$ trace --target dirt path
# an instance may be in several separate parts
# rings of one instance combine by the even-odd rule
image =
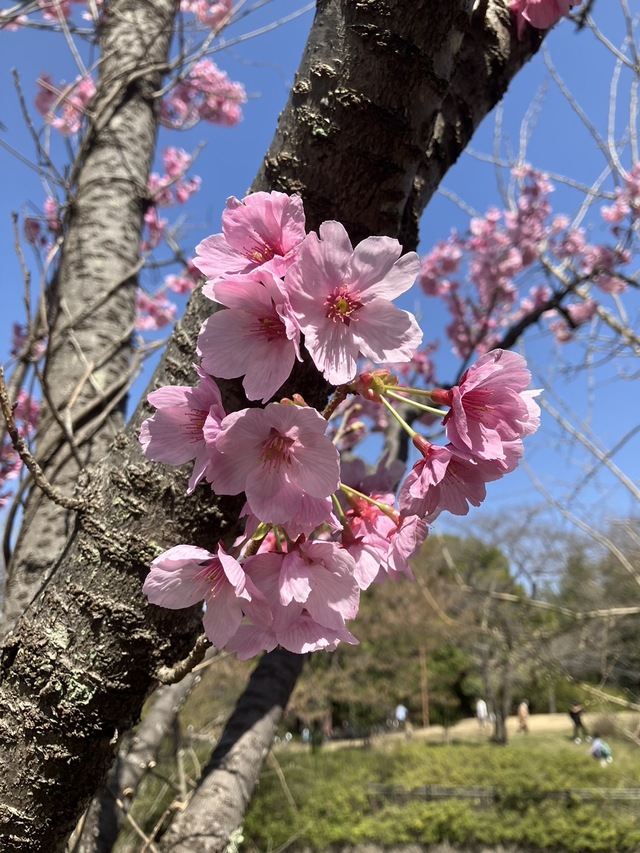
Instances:
[[[427,729],[419,728],[413,728],[412,736],[431,740],[462,739],[478,739],[481,735],[478,723],[475,718],[460,721],[448,729],[448,733],[442,726],[431,726]],[[556,733],[565,734],[568,738],[572,732],[572,724],[567,712],[554,714],[531,714],[529,718],[529,728],[531,734],[547,734]],[[619,724],[635,728],[639,718],[637,713],[623,711],[609,716],[614,716]],[[582,715],[588,731],[593,731],[597,726],[597,722],[603,715],[599,713],[587,714]],[[510,738],[518,733],[518,720],[516,716],[510,716],[507,721],[507,731]],[[490,733],[488,728],[487,735]]]

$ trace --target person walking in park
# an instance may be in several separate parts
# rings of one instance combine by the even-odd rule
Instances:
[[[575,743],[580,745],[582,737],[589,740],[588,732],[582,720],[583,707],[579,702],[574,700],[571,704],[568,712],[574,726],[573,737]]]
[[[489,718],[487,703],[483,698],[478,698],[476,704],[476,715],[481,733],[485,733]]]
[[[519,725],[518,730],[519,733],[528,734],[529,732],[528,722],[529,718],[529,709],[528,700],[524,699],[520,702],[517,711]]]

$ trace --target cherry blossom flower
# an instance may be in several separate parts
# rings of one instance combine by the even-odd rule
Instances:
[[[399,506],[403,515],[416,516],[432,521],[444,510],[456,515],[467,515],[470,505],[478,507],[486,497],[486,483],[488,479],[497,479],[502,475],[496,471],[495,476],[486,476],[488,472],[477,462],[471,461],[469,457],[458,454],[452,444],[445,447],[430,445],[423,452],[423,457],[415,464],[402,485],[398,497]]]
[[[222,218],[223,232],[207,238],[196,247],[195,264],[210,281],[227,274],[245,274],[260,268],[281,276],[296,259],[298,248],[305,238],[305,220],[302,200],[296,195],[289,196],[279,192],[258,192],[239,200],[233,196],[228,199]]]
[[[200,381],[195,388],[187,386],[165,386],[147,395],[149,403],[157,408],[156,413],[141,424],[140,441],[144,455],[149,459],[171,465],[181,465],[190,460],[195,459],[194,469],[189,482],[188,493],[192,492],[203,477],[210,481],[217,455],[213,445],[221,422],[225,415],[218,386],[204,371],[196,367]]]
[[[406,516],[415,515],[431,523],[444,510],[456,515],[467,515],[470,505],[480,506],[486,496],[486,483],[497,480],[516,468],[523,451],[522,440],[503,442],[504,459],[489,460],[473,457],[450,444],[442,447],[431,444],[421,437],[415,437],[414,443],[422,453],[422,457],[413,467],[401,487],[398,496],[401,513]]]
[[[344,226],[338,222],[328,220],[319,227],[319,236],[311,232],[300,248],[298,261],[286,272],[285,285],[290,297],[292,310],[305,337],[305,345],[316,365],[328,381],[335,385],[349,382],[355,378],[357,371],[357,356],[361,354],[377,363],[408,361],[423,337],[414,316],[393,306],[390,301],[412,287],[419,270],[418,256],[412,252],[401,257],[401,247],[397,240],[386,237],[370,237],[361,242],[354,250]]]
[[[402,516],[396,528],[389,537],[389,550],[383,563],[390,578],[397,581],[402,575],[412,581],[414,577],[409,564],[409,560],[418,553],[428,535],[428,526],[423,519],[415,515]]]
[[[346,620],[354,619],[358,613],[360,591],[354,577],[355,563],[352,556],[335,542],[301,542],[284,555],[279,578],[281,604],[286,607],[293,601],[303,604],[310,615],[317,623],[329,628],[344,628]]]
[[[39,111],[46,119],[49,124],[65,136],[70,136],[79,132],[88,105],[95,93],[95,81],[90,77],[78,77],[73,85],[56,87],[49,74],[42,74],[36,82],[39,88],[35,101],[36,106]],[[51,112],[56,104],[60,105],[62,115],[56,116]]]
[[[241,624],[236,633],[226,645],[226,650],[236,652],[240,659],[248,659],[263,651],[270,651],[279,646],[298,654],[321,650],[333,650],[341,642],[357,644],[357,640],[342,623],[333,628],[319,623],[311,615],[305,603],[297,601],[292,597],[290,603],[284,607],[281,601],[281,571],[286,554],[271,552],[248,558],[245,562],[245,572],[265,598],[273,614],[273,621],[269,625],[250,618],[250,624]]]
[[[245,573],[241,565],[219,545],[216,555],[202,548],[188,545],[178,545],[163,553],[153,560],[150,571],[142,588],[150,603],[171,609],[188,608],[202,600],[206,606],[203,621],[206,635],[215,647],[224,648],[228,641],[237,631],[249,602],[254,601],[253,614],[260,605],[267,620],[271,617],[263,597]]]
[[[266,270],[254,272],[254,278],[241,277],[224,280],[213,285],[206,295],[211,295],[228,309],[217,312],[205,321],[199,333],[198,350],[204,369],[217,377],[228,379],[244,376],[243,385],[248,400],[260,399],[266,403],[290,376],[296,357],[300,360],[298,327],[290,320],[286,297],[279,285],[279,280]]]
[[[138,331],[154,331],[164,327],[174,322],[177,309],[177,306],[169,300],[161,293],[151,296],[139,289],[136,296],[136,304],[137,314],[135,326]]]
[[[246,92],[241,84],[231,81],[226,74],[210,59],[203,59],[194,64],[185,77],[177,82],[161,102],[159,119],[161,124],[169,128],[182,129],[193,127],[201,120],[233,127],[241,120],[242,114],[241,106],[246,102]]]
[[[175,293],[182,295],[191,293],[197,284],[200,278],[200,273],[191,261],[187,261],[184,269],[181,273],[176,275],[172,274],[166,276],[164,280],[163,287]]]
[[[48,196],[45,200],[43,207],[48,229],[54,234],[60,234],[62,231],[62,222],[60,218],[60,210],[57,201],[52,197]]]
[[[460,384],[449,390],[436,390],[431,393],[432,400],[437,404],[452,407],[443,422],[450,442],[461,451],[470,453],[482,459],[504,459],[503,442],[520,438],[535,431],[539,425],[540,410],[532,398],[537,392],[524,391],[530,383],[531,374],[526,368],[526,361],[518,354],[503,350],[494,350],[479,359],[462,377]]]
[[[577,3],[570,0],[512,0],[510,7],[512,14],[516,15],[518,37],[522,38],[526,28],[526,24],[539,29],[547,29],[553,26],[561,17],[569,15],[571,7]]]
[[[191,12],[196,18],[199,23],[214,28],[218,28],[225,20],[229,16],[232,6],[232,0],[182,0],[180,9],[184,12]]]
[[[263,409],[245,409],[228,415],[222,423],[215,445],[220,455],[212,471],[212,486],[217,495],[245,493],[250,510],[263,522],[279,524],[295,519],[301,508],[304,494],[317,498],[327,498],[337,489],[339,480],[339,459],[335,447],[325,435],[326,421],[313,409],[275,403],[270,403]]]

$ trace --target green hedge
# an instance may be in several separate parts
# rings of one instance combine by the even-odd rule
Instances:
[[[385,846],[447,842],[462,846],[512,844],[538,850],[561,850],[570,852],[619,853],[640,849],[640,818],[634,809],[605,800],[584,802],[576,795],[553,800],[548,794],[580,788],[640,787],[637,753],[617,744],[615,764],[604,768],[573,744],[527,738],[503,749],[489,744],[437,746],[416,742],[382,750],[344,749],[313,755],[300,751],[279,751],[277,757],[296,808],[287,802],[276,773],[266,770],[244,826],[245,850],[263,853],[286,845],[289,852],[308,847],[321,852],[333,845],[372,843]],[[470,787],[491,786],[497,795],[493,803],[464,799],[449,799],[434,801],[381,802],[379,795],[371,795],[371,784],[400,787],[407,792],[429,785]]]

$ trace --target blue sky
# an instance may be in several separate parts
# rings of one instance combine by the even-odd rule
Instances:
[[[158,150],[169,144],[192,150],[203,140],[206,144],[193,171],[203,178],[203,188],[185,208],[169,212],[169,216],[184,219],[181,231],[187,254],[205,236],[220,229],[220,215],[227,195],[243,196],[251,183],[275,129],[277,118],[286,100],[311,21],[310,12],[255,38],[228,46],[212,57],[232,78],[243,82],[249,95],[242,124],[233,129],[201,125],[188,133],[163,132]],[[527,160],[537,167],[591,184],[604,168],[603,156],[550,77],[540,53],[515,80],[503,102],[502,155],[518,151],[522,123],[535,101],[538,114],[527,148]],[[605,447],[612,446],[639,421],[638,395],[631,383],[620,379],[621,371],[632,372],[631,363],[609,362],[593,374],[591,388],[584,373],[570,367],[582,357],[578,347],[558,348],[533,331],[526,348],[538,373],[533,384],[550,388],[549,400],[566,413],[574,409],[588,419]],[[1,138],[28,159],[33,159],[33,145],[21,115],[10,69],[17,68],[34,122],[40,121],[32,105],[37,75],[48,70],[55,80],[75,78],[77,72],[63,38],[41,31],[0,32],[0,84],[4,95],[0,106]],[[0,359],[7,360],[11,323],[22,316],[22,280],[14,249],[10,212],[34,213],[40,210],[45,195],[39,175],[0,146],[0,256],[3,264],[2,287],[3,310],[0,314]],[[574,26],[565,20],[547,40],[548,49],[564,81],[605,136],[613,63],[610,53],[588,32],[576,33]],[[566,500],[566,485],[587,472],[589,464],[574,443],[568,448],[550,419],[545,417],[545,428],[528,444],[527,462],[554,495]],[[442,184],[480,212],[500,202],[493,166],[466,153]],[[637,505],[615,480],[599,472],[580,493],[575,505],[598,527],[610,516],[637,513]],[[469,217],[447,198],[439,196],[431,204],[421,224],[421,252],[426,253],[435,241],[446,238],[453,226],[465,231]],[[486,511],[503,511],[540,500],[524,469],[491,486]],[[446,319],[434,300],[425,301],[416,290],[402,306],[419,311],[427,339],[441,339],[442,377],[455,366],[441,329]],[[228,40],[291,14],[301,7],[299,0],[272,0],[225,33]],[[596,19],[614,44],[622,43],[624,22],[616,0],[596,2]],[[575,213],[584,197],[578,192],[559,185],[552,199],[555,212]],[[629,476],[638,479],[638,437],[618,453],[614,459]],[[487,118],[472,143],[473,151],[492,154],[495,118]],[[628,83],[622,85],[618,131],[622,127],[628,102]],[[52,135],[52,146],[59,163],[63,161],[65,141]],[[594,240],[599,225],[594,215]],[[37,281],[37,267],[32,263],[32,273]]]

